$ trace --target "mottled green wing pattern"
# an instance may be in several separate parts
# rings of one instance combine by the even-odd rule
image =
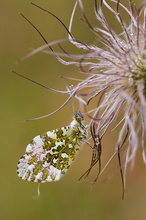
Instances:
[[[86,127],[82,124],[83,118],[81,112],[76,112],[72,121],[69,126],[64,127],[47,132],[41,135],[36,136],[28,145],[25,153],[20,159],[17,166],[17,170],[18,176],[25,180],[43,183],[47,182],[58,181],[67,171],[75,157],[81,145],[81,142],[85,140],[87,135],[86,131]]]

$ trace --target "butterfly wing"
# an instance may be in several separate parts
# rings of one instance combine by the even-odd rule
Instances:
[[[79,148],[77,139],[75,137],[75,131],[69,126],[65,127],[62,127],[62,128],[47,132],[42,135],[39,135],[34,138],[28,145],[25,153],[20,159],[17,166],[17,172],[19,177],[25,180],[44,183],[47,182],[58,181],[67,171],[77,152]],[[74,135],[71,134],[73,133]]]

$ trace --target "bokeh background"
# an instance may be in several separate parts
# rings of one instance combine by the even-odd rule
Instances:
[[[47,118],[26,123],[26,119],[33,118],[47,114],[54,110],[62,104],[66,97],[61,95],[52,93],[36,85],[13,74],[10,70],[14,70],[47,86],[62,90],[72,82],[59,78],[61,76],[73,76],[77,74],[74,67],[63,66],[52,56],[40,53],[18,64],[17,61],[32,48],[39,47],[45,43],[36,32],[19,14],[20,11],[29,18],[39,29],[48,40],[51,41],[67,37],[67,33],[57,20],[29,4],[26,0],[4,1],[0,0],[0,24],[1,28],[0,41],[0,100],[1,104],[0,109],[0,182],[0,219],[5,220],[24,220],[29,219],[42,220],[69,220],[79,219],[81,220],[96,219],[121,220],[126,219],[131,220],[144,219],[146,215],[146,166],[142,163],[140,151],[137,155],[135,168],[132,172],[128,168],[127,177],[127,189],[124,200],[121,199],[121,180],[119,174],[115,175],[109,180],[105,182],[104,179],[112,174],[118,165],[117,159],[114,160],[105,172],[101,180],[91,189],[91,183],[97,172],[97,167],[93,172],[89,179],[78,181],[79,178],[88,167],[92,153],[88,146],[84,146],[77,158],[65,176],[58,182],[54,183],[42,184],[40,188],[41,192],[41,196],[37,199],[33,198],[37,195],[37,184],[23,181],[17,177],[16,170],[17,161],[24,152],[26,146],[33,137],[46,131],[69,124],[73,113],[71,102],[63,109],[57,113]],[[69,20],[75,0],[35,0],[34,3],[38,4],[54,13],[68,26]],[[94,37],[80,19],[81,15],[79,7],[76,14],[73,32],[77,38],[90,43],[95,41]],[[83,0],[84,5],[91,22],[95,23],[93,11],[93,1]],[[104,144],[108,144],[104,157],[105,162],[109,158],[111,151],[110,146],[114,149],[112,144],[114,136],[108,134]],[[71,46],[69,49],[74,50]],[[136,3],[141,2],[137,0]]]

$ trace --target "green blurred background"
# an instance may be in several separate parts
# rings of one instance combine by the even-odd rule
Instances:
[[[100,179],[92,189],[91,186],[91,181],[96,175],[96,168],[90,178],[84,181],[77,182],[78,179],[88,167],[90,162],[91,152],[88,146],[84,146],[77,158],[65,176],[61,181],[54,183],[42,184],[40,188],[42,194],[38,199],[34,199],[37,193],[37,184],[21,180],[17,177],[16,170],[17,161],[24,152],[26,146],[33,137],[46,131],[69,124],[72,116],[72,102],[67,106],[56,114],[44,119],[35,121],[25,124],[24,120],[44,115],[54,110],[62,104],[66,97],[52,93],[42,88],[11,73],[12,69],[47,86],[59,89],[63,89],[72,82],[58,78],[60,75],[67,76],[74,76],[76,68],[63,66],[52,56],[40,53],[19,64],[15,64],[17,60],[32,49],[40,46],[44,43],[35,31],[19,14],[20,11],[29,18],[39,29],[49,41],[51,41],[66,37],[67,34],[61,25],[55,19],[29,4],[27,0],[15,1],[9,1],[0,1],[0,23],[1,27],[0,42],[0,60],[1,64],[0,81],[0,86],[1,90],[0,94],[1,106],[0,110],[1,134],[0,171],[1,180],[0,183],[0,220],[27,220],[25,219],[45,220],[49,219],[56,220],[71,220],[78,219],[82,220],[95,219],[121,220],[126,219],[130,220],[144,219],[146,215],[146,168],[141,159],[141,153],[137,156],[135,169],[132,173],[128,168],[127,177],[127,190],[124,201],[121,200],[121,184],[120,175],[118,174],[104,184]],[[54,13],[68,26],[71,13],[75,0],[40,0],[33,1]],[[95,41],[94,37],[82,23],[80,19],[81,14],[78,8],[73,29],[76,37],[90,43]],[[83,0],[88,15],[91,21],[95,22],[93,11],[93,1]],[[102,180],[112,173],[118,165],[116,157],[115,159],[103,175]],[[108,135],[106,140],[109,145],[113,143],[113,136]],[[104,159],[108,159],[111,150],[107,149],[107,155]]]

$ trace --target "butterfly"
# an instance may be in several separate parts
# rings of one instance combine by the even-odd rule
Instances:
[[[74,160],[76,155],[80,148],[82,143],[86,141],[87,135],[87,127],[83,123],[84,118],[81,112],[75,112],[73,119],[69,125],[61,128],[46,132],[33,138],[31,142],[27,145],[25,153],[18,162],[17,169],[17,173],[19,177],[25,180],[42,183],[57,181],[65,174]]]

